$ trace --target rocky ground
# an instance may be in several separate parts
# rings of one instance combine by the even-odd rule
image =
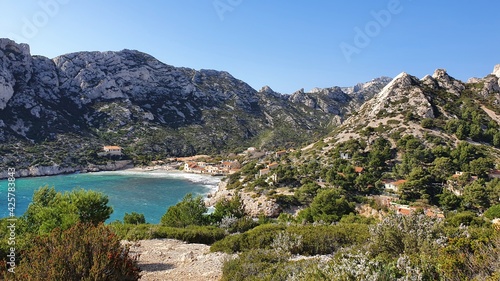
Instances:
[[[276,217],[280,214],[281,210],[279,205],[274,201],[276,200],[271,200],[264,195],[259,195],[254,192],[247,192],[239,189],[239,194],[243,204],[245,211],[245,213],[251,217],[257,218],[261,215],[268,217]],[[236,191],[234,190],[230,190],[226,189],[227,183],[226,181],[221,181],[218,186],[218,190],[214,193],[209,195],[209,197],[206,202],[207,206],[214,206],[220,200],[224,198],[230,200],[234,195]]]
[[[189,244],[181,241],[170,239],[156,239],[152,240],[142,240],[131,243],[130,254],[139,254],[139,265],[142,270],[141,275],[141,281],[162,281],[167,280],[176,281],[174,280],[205,281],[220,280],[222,273],[222,268],[223,262],[232,256],[224,253],[211,253],[209,250],[210,246],[202,244]]]

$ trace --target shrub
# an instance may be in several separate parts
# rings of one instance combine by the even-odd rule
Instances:
[[[404,254],[432,254],[438,248],[438,238],[443,237],[442,222],[439,220],[430,218],[422,214],[413,214],[409,216],[395,215],[389,215],[381,222],[371,228],[370,233],[370,247],[372,254],[396,258]]]
[[[35,191],[32,202],[23,216],[23,220],[26,221],[28,231],[35,234],[47,234],[57,227],[67,229],[79,222],[84,223],[91,223],[95,225],[106,221],[114,210],[107,205],[108,201],[108,197],[101,193],[93,191],[86,191],[82,189],[64,193],[56,192],[54,187],[50,188],[46,186]]]
[[[211,244],[224,238],[226,235],[224,230],[217,227],[211,226],[191,226],[184,228],[160,227],[152,231],[151,238],[168,238],[181,240],[190,243],[194,243]]]
[[[137,225],[131,224],[112,223],[110,226],[120,239],[133,241],[147,239],[154,239],[165,238],[176,239],[191,243],[196,243],[211,244],[219,240],[223,239],[226,235],[224,230],[213,226],[191,226],[184,228],[178,228],[146,224],[141,224]]]
[[[276,279],[274,276],[278,265],[286,261],[284,257],[277,252],[272,250],[255,249],[241,254],[239,257],[226,261],[223,266],[223,276],[221,280],[226,281],[244,281],[250,280],[254,281],[271,280],[286,280],[284,279]]]
[[[321,221],[329,223],[339,221],[341,217],[355,211],[355,207],[354,203],[349,202],[345,196],[342,192],[336,189],[324,189],[319,192],[313,200],[309,208],[302,210],[299,214],[298,218],[305,221],[310,222]]]
[[[277,243],[279,236],[300,237],[301,243],[301,247],[292,247],[290,250],[292,254],[314,255],[323,254],[331,254],[340,247],[363,243],[369,238],[368,226],[363,224],[318,225],[319,226],[309,225],[304,226],[300,225],[287,226],[276,224],[268,224],[259,226],[242,234],[228,236],[221,240],[214,243],[211,248],[211,251],[220,251],[228,253],[233,253],[251,250],[252,249],[270,249],[273,242]]]
[[[172,227],[185,227],[191,225],[202,225],[205,223],[206,219],[204,215],[207,211],[207,208],[201,196],[194,197],[190,192],[184,197],[182,201],[173,206],[170,207],[165,214],[161,217],[161,224]]]
[[[468,211],[462,211],[464,212],[459,212],[455,214],[449,215],[449,216],[446,220],[446,222],[450,225],[454,227],[465,226],[480,226],[484,225],[485,221],[481,218],[477,217],[477,216],[474,212]]]
[[[139,272],[136,257],[131,257],[127,248],[120,244],[120,239],[107,227],[101,224],[97,225],[79,223],[67,230],[55,229],[46,237],[38,236],[29,248],[22,253],[23,258],[16,270],[15,280],[34,280],[38,281],[49,280],[127,280],[139,280]]]
[[[144,214],[140,214],[135,212],[130,213],[132,214],[125,213],[124,218],[124,223],[127,224],[144,224],[146,223]]]
[[[496,204],[498,205],[491,206],[484,214],[485,217],[492,220],[496,218],[500,218],[500,204]]]
[[[237,218],[240,218],[244,216],[244,209],[243,204],[238,192],[236,192],[234,196],[229,200],[225,198],[218,201],[215,205],[215,210],[211,216],[211,220],[215,222],[220,222],[224,217],[229,216],[233,216]]]

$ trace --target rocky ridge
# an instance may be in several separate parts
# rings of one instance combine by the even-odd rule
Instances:
[[[117,52],[81,52],[62,55],[52,59],[40,56],[32,56],[28,45],[16,43],[8,39],[0,39],[0,139],[3,144],[0,149],[6,156],[0,159],[0,166],[5,167],[12,163],[21,168],[29,168],[39,162],[50,165],[72,166],[89,164],[94,156],[81,156],[92,150],[99,150],[102,145],[113,144],[125,147],[133,160],[189,155],[200,153],[219,153],[249,146],[270,147],[282,147],[293,146],[320,138],[336,126],[358,107],[367,89],[383,86],[384,79],[369,82],[370,86],[359,85],[345,90],[337,87],[315,90],[310,93],[300,92],[290,95],[277,93],[267,86],[258,91],[224,71],[198,70],[167,65],[147,54],[127,49]],[[26,152],[34,144],[48,146],[41,149],[46,152]],[[48,152],[51,148],[62,153],[57,161]]]
[[[352,138],[369,140],[379,136],[389,137],[394,134],[400,135],[409,134],[422,137],[427,134],[449,141],[453,143],[457,141],[456,137],[446,132],[442,129],[443,124],[469,113],[463,112],[467,107],[476,108],[480,111],[478,116],[484,116],[476,122],[484,122],[483,131],[487,129],[487,122],[496,120],[496,116],[500,111],[500,79],[495,73],[500,69],[497,64],[492,74],[482,78],[474,78],[465,83],[452,77],[443,69],[437,69],[432,76],[427,75],[421,79],[403,72],[397,76],[370,100],[363,104],[357,113],[349,117],[342,125],[335,129],[328,140],[332,139],[336,142],[342,142]],[[427,127],[423,129],[421,121],[429,119]]]

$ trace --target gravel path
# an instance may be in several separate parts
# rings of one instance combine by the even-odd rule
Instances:
[[[222,266],[224,261],[231,256],[224,253],[210,253],[208,245],[200,244],[188,244],[181,241],[170,239],[155,239],[153,240],[142,240],[135,242],[130,242],[130,255],[139,254],[139,266],[142,270],[141,275],[141,281],[187,280],[192,281],[205,281],[220,280],[222,273]]]

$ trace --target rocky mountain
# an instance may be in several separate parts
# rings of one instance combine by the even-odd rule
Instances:
[[[290,96],[289,100],[294,103],[304,104],[309,107],[323,112],[329,114],[333,114],[339,117],[346,117],[358,110],[361,105],[366,101],[370,99],[384,87],[388,83],[393,79],[386,77],[381,77],[365,83],[359,83],[352,87],[313,88],[310,92],[304,92],[304,89],[297,91]],[[339,118],[338,117],[337,121],[339,125],[343,119]]]
[[[496,65],[493,73],[483,78],[474,78],[465,83],[452,77],[443,69],[436,70],[432,76],[428,75],[421,79],[403,72],[397,76],[372,98],[362,105],[356,113],[351,115],[342,125],[335,129],[328,140],[338,143],[351,139],[360,139],[370,142],[374,139],[381,136],[397,141],[399,137],[408,134],[422,138],[453,145],[460,140],[465,140],[481,143],[495,147],[500,147],[500,82],[498,70],[500,65]]]
[[[5,166],[22,155],[22,166],[45,165],[91,161],[96,151],[104,144],[115,144],[124,147],[129,155],[135,159],[148,160],[170,156],[225,152],[252,145],[262,147],[282,147],[295,145],[317,139],[329,132],[358,107],[363,99],[371,97],[372,89],[383,86],[387,79],[383,78],[349,88],[316,89],[309,93],[300,92],[290,95],[278,94],[267,86],[257,92],[247,84],[222,71],[181,68],[164,64],[148,54],[132,50],[125,50],[117,52],[81,52],[62,55],[52,59],[40,56],[32,56],[28,45],[16,43],[8,39],[0,39],[0,139],[3,144],[0,148],[3,156],[0,163]]]

